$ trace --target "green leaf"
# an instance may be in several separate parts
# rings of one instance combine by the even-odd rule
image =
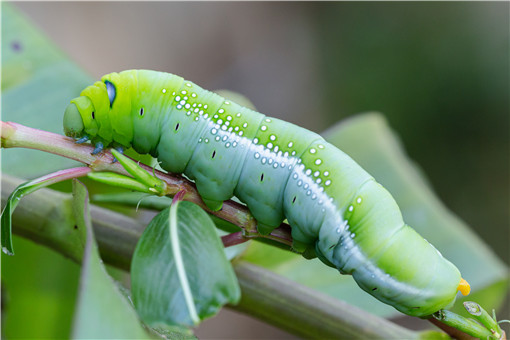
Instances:
[[[240,297],[240,290],[233,270],[225,255],[222,244],[218,236],[214,225],[207,214],[195,204],[188,202],[178,202],[157,215],[151,222],[142,236],[137,246],[132,260],[131,277],[133,301],[140,316],[145,323],[153,327],[184,326],[194,326],[207,317],[214,315],[226,303],[237,303]]]
[[[151,337],[142,327],[132,306],[122,294],[108,274],[100,259],[96,244],[94,239],[88,205],[88,193],[83,185],[75,180],[73,184],[73,210],[78,228],[86,240],[86,244],[83,259],[78,300],[74,320],[72,337],[76,339],[81,338],[124,338],[145,339]]]
[[[417,168],[406,156],[395,135],[391,131],[380,114],[364,114],[348,120],[332,128],[324,134],[325,138],[351,156],[393,194],[403,213],[404,220],[441,251],[443,255],[458,266],[463,276],[472,286],[474,292],[471,296],[459,298],[454,310],[460,314],[465,313],[460,302],[467,298],[475,300],[487,308],[495,308],[502,303],[508,277],[507,268],[477,236],[462,222],[443,206]],[[395,309],[376,300],[358,287],[350,276],[342,276],[336,270],[326,267],[316,259],[307,262],[300,256],[253,241],[242,259],[269,269],[290,279],[367,310],[377,315],[388,317],[400,315]]]
[[[86,167],[80,167],[60,171],[29,181],[18,186],[9,196],[1,215],[1,244],[3,252],[9,255],[14,255],[14,252],[12,242],[12,215],[16,207],[22,198],[27,195],[42,188],[61,181],[71,178],[83,176],[91,170]]]

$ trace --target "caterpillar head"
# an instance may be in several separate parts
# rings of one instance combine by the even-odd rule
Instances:
[[[78,97],[71,102],[67,107],[64,114],[63,124],[64,128],[65,135],[69,137],[78,138],[83,136],[85,127],[82,117],[82,112],[87,115],[86,110],[91,110],[92,104],[90,100],[86,97]],[[93,110],[91,112],[87,114],[93,114]]]
[[[111,83],[107,82],[97,82],[82,91],[79,97],[73,99],[67,107],[65,111],[63,123],[66,136],[77,138],[81,137],[85,135],[91,137],[99,136],[107,141],[111,139],[111,129],[107,128],[108,117],[112,103],[115,98],[115,89]]]

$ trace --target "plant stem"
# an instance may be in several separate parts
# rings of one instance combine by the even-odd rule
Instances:
[[[94,147],[88,144],[76,144],[73,139],[61,135],[27,127],[17,123],[0,121],[0,127],[2,147],[7,148],[19,147],[35,149],[51,153],[78,161],[88,165],[93,171],[108,171],[126,175],[130,175],[119,162],[113,162],[114,157],[108,150],[97,155],[91,155]],[[288,224],[283,224],[269,235],[262,235],[257,232],[256,221],[250,213],[246,206],[230,200],[224,202],[222,209],[216,212],[209,210],[197,192],[195,184],[179,175],[169,174],[154,169],[141,163],[140,166],[150,173],[154,173],[158,178],[166,182],[167,186],[165,194],[172,196],[183,190],[183,200],[190,201],[200,206],[209,213],[240,227],[245,231],[245,238],[256,238],[261,237],[278,242],[288,247],[292,246],[292,238]]]

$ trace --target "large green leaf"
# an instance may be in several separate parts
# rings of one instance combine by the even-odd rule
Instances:
[[[77,308],[75,313],[72,337],[76,339],[90,338],[88,339],[107,338],[140,339],[151,338],[144,330],[132,306],[122,294],[106,271],[99,254],[93,233],[88,205],[88,193],[83,185],[74,179],[73,184],[73,211],[78,229],[86,242],[83,257]]]
[[[132,260],[131,275],[133,301],[140,316],[145,323],[153,327],[195,326],[203,319],[213,315],[226,303],[237,303],[240,297],[240,290],[233,270],[225,255],[222,244],[216,232],[216,228],[207,214],[195,204],[188,202],[177,202],[157,215],[149,225],[138,243]]]
[[[463,276],[472,286],[474,293],[467,298],[475,300],[486,308],[496,308],[502,303],[508,277],[507,268],[493,253],[467,226],[444,207],[429,186],[417,168],[406,156],[398,140],[388,127],[382,115],[373,113],[358,116],[333,127],[324,133],[326,139],[343,150],[351,156],[391,192],[402,210],[405,220],[423,236],[433,244],[449,259],[459,267]],[[337,298],[348,302],[380,315],[393,316],[399,314],[392,308],[380,303],[357,287],[352,278],[340,276],[337,271],[323,265],[317,259],[306,261],[297,255],[269,247],[260,243],[253,242],[243,259],[270,269],[279,274]],[[461,305],[462,298],[456,303],[456,307]]]

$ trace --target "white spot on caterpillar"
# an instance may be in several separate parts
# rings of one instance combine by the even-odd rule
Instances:
[[[349,212],[352,212],[354,208],[351,204],[348,209]]]
[[[258,138],[254,138],[253,141],[254,144],[257,144],[259,142]]]
[[[278,163],[276,161],[273,165],[274,168],[277,168],[278,167]]]
[[[359,205],[362,201],[362,198],[360,197],[357,198],[357,202]]]
[[[208,107],[208,105],[206,103],[204,106],[204,109],[207,109]]]
[[[248,127],[248,123],[244,123],[243,126],[243,128],[247,128]]]
[[[201,143],[202,142],[202,138],[199,138],[198,142]]]
[[[296,173],[293,174],[293,179],[297,179],[298,178],[298,174]]]
[[[226,135],[222,138],[222,141],[226,141],[228,138]]]
[[[315,200],[317,197],[316,193],[315,195],[314,193],[311,198],[313,199],[311,200]]]
[[[267,162],[267,158],[265,157],[264,156],[261,160],[261,163],[264,164]]]
[[[199,119],[199,117],[195,117],[195,119],[193,120],[198,121]]]
[[[204,141],[206,142],[204,143],[208,143],[209,141],[209,139],[207,137]]]
[[[172,95],[175,96],[176,92],[174,92],[176,91],[172,92]]]
[[[318,146],[319,149],[324,149],[324,145],[320,144]]]
[[[217,124],[221,125],[223,122],[223,120],[222,119],[218,119]],[[218,116],[214,117],[217,118],[217,117]]]
[[[270,140],[275,141],[276,140],[276,136],[274,135],[270,135]]]
[[[208,118],[208,114],[206,112],[203,116],[204,118]],[[199,111],[202,112],[204,111]]]
[[[267,130],[267,126],[263,125],[262,124],[261,129],[262,131],[266,131]]]
[[[185,106],[186,109],[189,109],[191,106],[188,102]]]
[[[180,110],[181,108],[182,110],[182,105],[179,104],[175,107]]]
[[[233,120],[232,119],[232,116],[229,115],[225,118],[229,121]]]
[[[311,194],[311,190],[308,190],[306,193],[307,196],[310,196]]]
[[[270,159],[269,157],[268,162],[269,165],[273,163],[273,159],[271,157]]]
[[[327,180],[325,183],[326,186],[329,186],[331,184],[331,180]]]
[[[336,230],[336,233],[340,234],[341,233],[341,229],[339,226]]]
[[[322,180],[320,179],[322,178],[318,178],[316,181],[317,184],[320,184]]]
[[[241,117],[241,113],[237,113],[236,115],[237,117]]]
[[[226,148],[229,148],[231,144],[230,142],[227,142],[225,145]]]
[[[186,86],[191,87],[192,86],[191,83],[186,83]]]
[[[260,155],[257,151],[254,155],[255,160],[256,159],[259,159],[260,157]]]
[[[296,155],[296,151],[292,151],[291,155],[293,156]]]
[[[293,142],[292,141],[288,143],[288,146],[289,148],[293,146]]]
[[[318,202],[319,205],[322,205],[323,204],[323,200],[321,198]]]
[[[278,153],[279,147],[277,146],[275,146],[274,150],[275,154],[277,151]],[[281,152],[282,151],[279,152],[280,154]]]
[[[312,148],[309,150],[311,154],[315,154],[316,153],[316,149],[314,148]]]
[[[227,126],[226,125],[222,125],[221,128],[224,132],[225,131],[227,130]]]
[[[220,109],[217,111],[221,114],[224,113],[224,109]]]
[[[232,132],[233,130],[233,129],[231,126],[228,130],[228,132]]]
[[[292,165],[289,165],[288,169],[291,170],[292,170]]]
[[[185,114],[188,116],[192,115],[191,114],[191,112],[189,111]]]
[[[289,155],[290,154],[286,151],[283,155],[283,157],[287,158]]]
[[[166,93],[167,90],[164,88],[162,89],[162,93]]]
[[[269,149],[272,149],[273,147],[273,145],[270,141],[267,145],[268,150]]]
[[[197,97],[197,94],[196,93],[192,93],[191,95],[193,98]]]
[[[311,173],[312,172],[311,169],[307,169],[305,173],[308,177]]]
[[[179,103],[179,104],[183,105],[187,102],[185,100],[181,100]]]
[[[283,163],[282,161],[281,166],[283,169],[286,165],[286,163],[284,162]]]
[[[325,171],[324,174],[325,177],[329,176],[329,171]]]
[[[315,162],[316,165],[319,165],[323,162],[322,161],[321,159],[317,159]]]
[[[315,171],[314,173],[314,177],[318,177],[320,175],[320,171]]]
[[[220,139],[219,135],[218,137],[217,135],[215,138],[216,141],[219,141]]]
[[[233,147],[236,147],[237,146],[237,142],[234,141],[232,144]]]
[[[271,119],[267,118],[264,120],[267,122],[271,122]]]
[[[239,131],[238,135],[239,133],[239,136],[241,136],[243,135],[243,131]]]
[[[181,94],[185,95],[185,94],[188,92],[184,90],[180,92],[182,93]]]
[[[356,237],[355,236],[355,233],[351,233],[350,236],[352,238]]]
[[[307,182],[304,186],[304,188],[305,190],[309,188],[309,184]]]
[[[181,100],[181,97],[180,96],[176,96],[175,98],[175,102],[176,100],[177,102]]]
[[[199,110],[197,107],[195,110],[194,108],[194,113],[198,113],[199,111]]]
[[[298,180],[297,185],[300,186],[304,183],[303,182],[300,178],[300,180]]]
[[[230,102],[228,101],[223,102],[227,105],[230,105]]]

